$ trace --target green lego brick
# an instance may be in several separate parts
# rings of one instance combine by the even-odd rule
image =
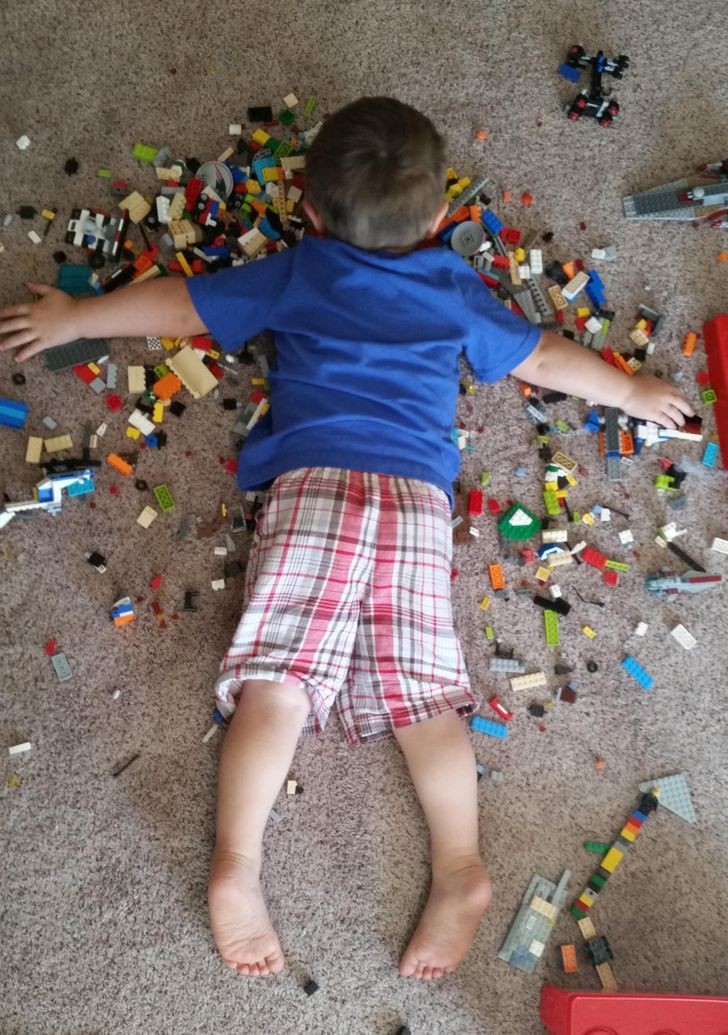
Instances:
[[[560,516],[561,510],[556,492],[553,490],[545,490],[543,493],[543,499],[548,515],[555,517]]]
[[[273,152],[275,158],[280,159],[289,156],[293,152],[293,148],[290,143],[282,140]]]
[[[281,123],[286,126],[290,125],[294,122],[295,118],[294,112],[287,108],[279,112],[278,118]]]
[[[590,881],[594,884],[600,889],[604,887],[608,878],[597,872],[591,876]],[[605,850],[603,854],[605,855],[611,846],[607,845],[604,845]]]
[[[625,573],[630,571],[630,565],[626,563],[610,559],[606,563],[605,568],[616,571],[620,572]]]
[[[162,484],[153,488],[153,493],[159,505],[164,512],[170,511],[175,508],[175,504],[173,498],[166,485]]]
[[[317,97],[312,95],[307,101],[304,109],[303,113],[305,117],[309,117],[313,112],[316,106],[317,102]]]
[[[595,841],[585,841],[583,845],[584,849],[590,852],[601,856],[605,855],[609,848],[610,847],[608,843]]]
[[[158,152],[156,148],[141,144],[137,144],[133,146],[132,155],[138,160],[148,164],[152,164]]]
[[[557,647],[560,643],[558,617],[557,613],[549,609],[544,609],[544,626],[547,645],[550,647]]]
[[[541,530],[541,521],[521,504],[516,501],[498,521],[498,531],[506,538],[519,541],[531,538]]]
[[[708,405],[715,403],[717,400],[717,395],[715,391],[710,388],[705,388],[700,393],[701,403]]]
[[[569,911],[571,916],[577,920],[584,919],[586,916],[588,914],[576,906],[572,906]]]

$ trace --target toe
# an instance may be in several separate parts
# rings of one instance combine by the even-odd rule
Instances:
[[[284,968],[284,959],[282,953],[277,952],[268,956],[265,961],[268,969],[271,973],[278,973]]]
[[[260,972],[259,966],[257,962],[249,964],[249,972],[250,976],[259,976]]]
[[[238,964],[238,973],[245,976],[249,975],[249,969],[250,969],[248,964]]]
[[[443,968],[437,967],[432,968],[432,978],[438,978],[442,976],[444,972]]]

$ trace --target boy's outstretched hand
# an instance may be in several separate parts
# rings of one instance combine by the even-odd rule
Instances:
[[[78,335],[75,330],[79,302],[62,291],[45,284],[28,283],[27,287],[34,294],[40,296],[39,301],[9,306],[0,310],[0,352],[18,348],[15,361],[23,361],[47,349],[74,340]]]
[[[631,377],[624,400],[620,406],[628,415],[639,419],[651,421],[670,429],[675,429],[683,426],[686,417],[694,416],[694,410],[678,387],[651,374],[640,373]]]

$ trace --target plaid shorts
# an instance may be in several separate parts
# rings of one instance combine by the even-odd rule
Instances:
[[[216,689],[220,709],[229,716],[247,678],[297,683],[309,693],[312,707],[302,732],[320,733],[334,704],[350,745],[390,735],[392,730],[456,709],[463,716],[475,709],[459,641],[454,631],[451,604],[452,519],[446,494],[439,488],[414,479],[326,467],[296,469],[276,478],[259,513],[246,575],[245,609],[221,666]]]

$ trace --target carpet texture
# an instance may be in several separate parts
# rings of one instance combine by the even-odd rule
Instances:
[[[494,690],[517,712],[506,743],[472,734],[478,758],[505,779],[479,783],[482,848],[494,882],[495,898],[464,964],[445,980],[421,985],[398,978],[395,966],[426,896],[428,872],[426,829],[395,742],[349,751],[335,722],[320,739],[301,743],[292,768],[305,793],[276,802],[282,821],[268,827],[264,886],[290,967],[274,981],[250,982],[223,969],[211,941],[204,903],[221,732],[208,741],[212,683],[241,609],[241,579],[214,593],[209,581],[222,575],[224,533],[197,539],[194,527],[238,500],[233,479],[218,462],[234,456],[234,416],[212,399],[189,399],[183,418],[167,417],[168,447],[141,455],[138,476],[170,487],[178,507],[144,531],[135,519],[150,497],[104,467],[93,502],[67,501],[60,516],[16,520],[0,533],[0,733],[3,746],[0,1031],[5,1035],[100,1035],[216,1033],[390,1035],[405,1021],[416,1035],[537,1035],[540,983],[595,989],[599,981],[585,960],[578,975],[561,975],[558,944],[581,941],[574,921],[564,912],[533,976],[516,971],[495,957],[533,872],[555,880],[569,868],[575,897],[595,866],[582,841],[612,840],[638,799],[638,784],[669,773],[687,772],[697,816],[695,825],[658,810],[592,912],[598,931],[609,938],[621,989],[728,994],[725,947],[728,780],[725,761],[728,610],[723,589],[657,603],[644,591],[643,575],[663,564],[676,573],[685,567],[653,542],[657,529],[673,518],[688,533],[678,541],[710,571],[728,575],[726,559],[708,549],[713,536],[728,536],[724,479],[689,476],[684,510],[672,512],[652,487],[660,456],[700,459],[703,445],[683,443],[654,448],[636,460],[620,487],[607,483],[595,438],[580,429],[586,405],[572,400],[550,409],[580,430],[551,440],[586,468],[568,499],[577,510],[613,505],[630,516],[569,534],[632,566],[614,590],[603,585],[595,568],[572,565],[555,579],[574,606],[561,625],[561,656],[574,666],[578,700],[534,721],[526,705],[554,699],[556,652],[544,647],[541,611],[516,590],[535,570],[503,561],[509,594],[480,611],[488,564],[502,559],[493,518],[477,518],[480,538],[456,549],[455,612],[474,687],[487,698]],[[0,213],[26,205],[58,208],[58,220],[38,247],[25,236],[41,219],[0,230],[0,305],[26,299],[24,280],[55,278],[53,258],[73,206],[111,206],[101,166],[149,193],[153,177],[130,156],[137,141],[211,159],[228,146],[227,124],[245,120],[246,106],[317,94],[323,112],[364,94],[393,94],[424,109],[446,133],[452,162],[461,175],[487,174],[503,221],[555,234],[548,256],[589,259],[592,247],[616,244],[619,260],[599,266],[617,316],[610,342],[625,343],[641,301],[667,315],[650,368],[677,376],[713,431],[694,382],[705,356],[681,357],[682,337],[727,306],[725,235],[684,225],[632,224],[622,217],[621,196],[675,178],[726,152],[725,4],[534,4],[323,4],[237,8],[211,0],[200,8],[170,3],[78,4],[6,2],[0,17],[3,46]],[[503,503],[515,497],[542,515],[543,464],[515,382],[505,381],[461,400],[459,418],[477,448],[463,459],[463,487],[477,485],[482,468],[492,471],[491,494]],[[83,422],[101,423],[107,408],[73,373],[50,374],[38,358],[25,365],[26,385],[14,386],[12,359],[0,356],[0,394],[29,403],[28,433],[42,434],[45,414],[80,442]],[[613,129],[567,122],[561,107],[576,91],[555,73],[571,42],[630,56],[631,67],[616,91],[622,110]],[[507,647],[549,676],[547,689],[511,693],[506,677],[490,673],[486,620]],[[26,434],[1,427],[0,487],[13,500],[29,496],[35,470],[24,462]],[[120,631],[108,619],[111,604],[123,592],[145,596],[135,623]],[[112,343],[123,389],[127,365],[150,358],[143,340]],[[67,656],[74,678],[58,684],[42,645],[53,637]],[[163,574],[169,625],[160,630],[149,607],[153,575]],[[656,680],[647,694],[620,669],[624,652],[633,653]],[[124,413],[110,419],[103,450],[124,449]],[[535,195],[532,208],[499,204],[501,188]],[[699,642],[687,653],[668,634],[681,621]],[[107,557],[108,571],[100,575],[83,558],[92,549]],[[198,613],[182,612],[183,593],[199,589]],[[5,746],[32,741],[31,754],[9,758]],[[111,770],[135,752],[140,757],[116,779]],[[634,551],[620,545],[616,532],[631,527]],[[639,619],[650,623],[645,640],[630,638]],[[190,535],[176,538],[182,515],[193,522]],[[62,170],[71,155],[81,163],[75,178]],[[301,989],[310,976],[321,986],[311,999]],[[591,642],[579,630],[586,623],[599,633]],[[26,152],[14,145],[22,133],[32,141]],[[250,370],[235,393],[246,399]],[[245,535],[232,558],[245,561]]]

